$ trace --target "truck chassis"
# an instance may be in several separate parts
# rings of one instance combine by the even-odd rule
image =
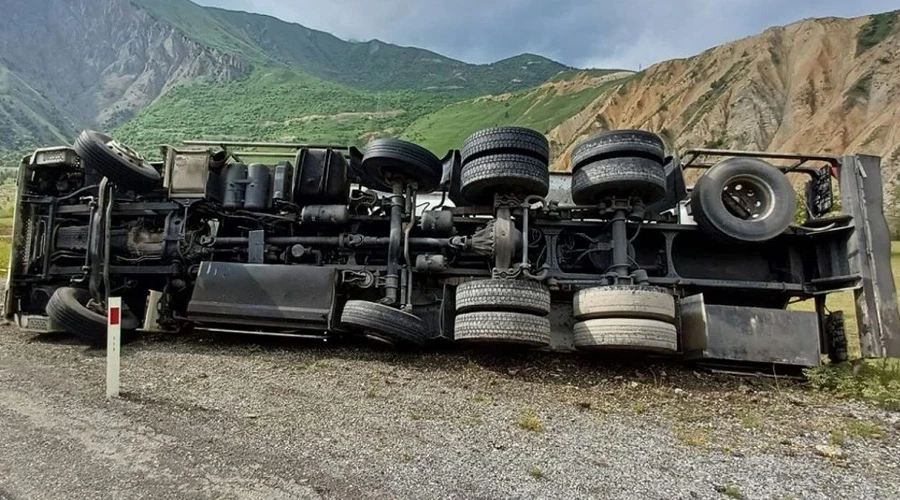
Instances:
[[[476,133],[442,159],[413,144],[388,138],[371,142],[364,152],[352,147],[274,143],[197,141],[162,148],[164,162],[152,163],[108,136],[85,130],[72,147],[43,148],[24,158],[18,173],[18,195],[5,306],[7,317],[30,331],[65,330],[91,343],[105,342],[104,306],[109,296],[121,296],[126,307],[124,328],[181,332],[187,327],[246,333],[334,338],[360,335],[380,343],[421,347],[449,341],[572,351],[630,351],[746,366],[761,364],[816,366],[826,356],[837,362],[847,358],[842,314],[825,310],[827,294],[854,290],[862,354],[866,357],[900,356],[900,320],[889,261],[890,247],[881,201],[880,159],[866,155],[832,156],[694,149],[666,157],[661,139],[644,131],[609,131],[587,139],[572,151],[573,174],[548,173],[549,145],[540,133],[515,127],[497,127]],[[795,222],[796,193],[788,179],[805,176],[805,218]],[[816,312],[792,311],[789,303],[813,298]],[[832,183],[840,185],[841,210],[834,209]]]

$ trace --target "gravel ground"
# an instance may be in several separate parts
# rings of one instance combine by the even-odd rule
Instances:
[[[0,332],[0,499],[89,498],[769,498],[900,498],[900,415],[850,401],[833,401],[790,380],[709,374],[671,363],[627,362],[535,353],[505,355],[479,352],[397,353],[360,346],[337,346],[203,334],[180,338],[153,337],[123,348],[123,398],[106,402],[104,395],[105,354],[58,336],[35,336],[5,326]]]

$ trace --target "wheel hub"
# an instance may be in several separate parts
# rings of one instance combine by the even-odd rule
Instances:
[[[106,143],[107,148],[118,156],[133,164],[138,165],[142,164],[146,161],[138,152],[114,139]]]
[[[726,182],[722,192],[722,200],[729,213],[743,220],[761,220],[767,217],[772,213],[774,206],[774,194],[771,188],[762,180],[754,176],[741,175],[733,178]]]

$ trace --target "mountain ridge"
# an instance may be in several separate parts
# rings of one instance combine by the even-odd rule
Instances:
[[[484,67],[458,61],[423,50],[376,42],[383,56],[374,58],[360,52],[366,47],[294,24],[277,21],[289,27],[286,46],[297,40],[298,30],[336,41],[331,51],[317,61],[294,59],[285,64],[256,44],[253,29],[246,32],[233,24],[242,14],[199,6],[187,0],[28,0],[11,6],[0,21],[0,66],[38,96],[24,101],[0,90],[9,102],[0,104],[0,128],[10,133],[0,137],[0,149],[19,149],[63,136],[71,139],[79,128],[112,129],[126,122],[173,89],[184,85],[239,81],[255,70],[274,65],[287,66],[303,79],[303,74],[365,90],[394,91],[426,88],[446,95],[447,102],[468,96],[532,87],[569,67],[538,57],[543,71],[525,71],[502,62]],[[428,71],[426,79],[416,76],[423,69],[420,60],[440,57],[449,71]],[[357,61],[357,67],[344,67],[347,60]],[[488,79],[489,72],[500,76]]]

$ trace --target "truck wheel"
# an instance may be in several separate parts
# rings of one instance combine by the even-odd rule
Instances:
[[[548,318],[528,314],[513,312],[489,312],[482,311],[456,315],[454,330],[455,340],[470,343],[487,343],[519,345],[533,347],[545,347],[550,345],[550,322]]]
[[[57,324],[76,337],[91,344],[99,346],[104,346],[107,338],[107,317],[89,308],[90,294],[87,290],[71,287],[61,287],[56,290],[49,300],[45,309],[48,316]],[[121,322],[123,341],[131,337],[131,332],[139,326],[139,321],[129,310],[123,307]]]
[[[463,198],[477,204],[491,204],[495,192],[502,194],[514,194],[522,196],[534,195],[545,196],[549,193],[549,170],[546,162],[527,156],[515,154],[501,154],[487,156],[473,160],[463,166],[461,172],[461,183],[460,192]]]
[[[475,159],[494,154],[519,154],[529,156],[545,163],[549,162],[549,143],[545,136],[541,133],[528,128],[507,126],[484,129],[473,134],[464,141],[461,151],[461,157],[463,164]]]
[[[664,289],[650,286],[637,286],[615,285],[590,288],[578,291],[573,298],[573,316],[578,320],[615,317],[624,318],[652,319],[672,323],[675,318],[675,308],[674,297]]]
[[[677,351],[677,333],[676,328],[673,324],[656,320],[628,318],[600,318],[588,320],[574,324],[574,346],[580,350],[638,350],[656,352],[669,353]]]
[[[85,130],[77,138],[73,147],[86,166],[95,170],[108,178],[118,186],[123,188],[141,192],[149,191],[159,186],[161,182],[161,177],[154,167],[144,160],[142,156],[130,148],[120,143],[109,136],[95,131]]]
[[[845,324],[843,311],[833,311],[825,317],[824,327],[826,332],[828,343],[827,348],[827,352],[830,362],[835,364],[847,361],[849,359],[848,350],[848,343],[845,328]]]
[[[341,322],[361,330],[371,339],[392,344],[423,346],[427,332],[427,327],[422,319],[410,313],[379,303],[357,300],[348,300],[345,305],[341,317]]]
[[[374,140],[367,147],[362,162],[362,167],[364,175],[363,183],[366,187],[391,193],[393,179],[401,179],[405,182],[411,182],[417,184],[417,192],[422,194],[434,191],[440,184],[443,172],[443,166],[441,162],[434,154],[422,147],[412,143],[400,140],[387,138]]]
[[[598,203],[605,197],[610,196],[622,197],[639,196],[645,204],[651,204],[664,197],[666,188],[666,176],[662,164],[654,160],[637,157],[627,157],[598,160],[583,166],[572,175],[571,193],[573,201],[579,205],[590,205]]]
[[[458,286],[456,293],[456,313],[465,313],[479,311],[500,311],[521,312],[543,316],[549,315],[550,309],[550,291],[540,283],[532,281],[488,279],[469,281]]]
[[[693,216],[699,227],[711,237],[728,242],[762,242],[767,241],[783,233],[793,221],[797,204],[797,196],[789,180],[782,172],[765,161],[755,158],[730,158],[715,165],[697,181],[692,192],[690,204]]]
[[[576,171],[585,165],[603,159],[629,157],[640,157],[652,160],[662,164],[665,157],[665,147],[661,138],[653,133],[640,130],[612,130],[595,135],[578,144],[572,151],[572,171]]]

